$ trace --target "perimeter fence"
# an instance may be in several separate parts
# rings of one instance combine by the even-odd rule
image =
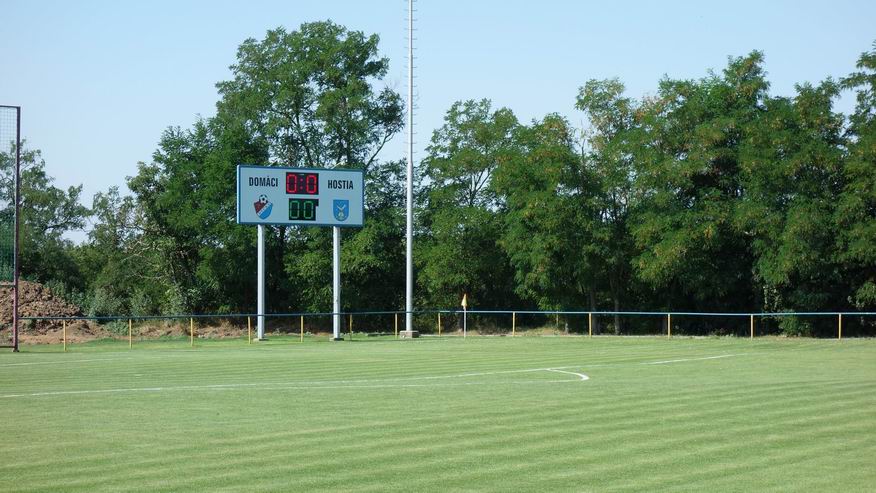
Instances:
[[[426,337],[512,337],[545,336],[595,337],[608,335],[621,336],[704,336],[727,337],[800,336],[824,338],[876,337],[876,312],[816,312],[728,313],[602,311],[470,310],[435,310],[417,310],[413,314],[414,329]],[[22,343],[27,344],[61,344],[65,350],[73,344],[123,344],[134,345],[165,343],[194,346],[200,343],[235,343],[252,344],[256,339],[257,314],[251,313],[141,316],[77,317],[22,317]],[[267,341],[278,343],[329,340],[332,332],[333,313],[329,312],[264,314]],[[342,337],[350,342],[376,338],[394,339],[404,330],[405,311],[341,312]]]

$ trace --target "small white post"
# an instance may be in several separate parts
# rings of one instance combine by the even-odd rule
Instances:
[[[264,340],[265,320],[264,314],[265,310],[265,240],[264,236],[265,232],[265,226],[260,224],[257,227],[258,246],[257,247],[257,330],[257,340]]]
[[[336,226],[332,228],[333,230],[333,340],[340,340],[341,321],[340,306],[341,308],[340,267],[340,243],[341,235],[340,228]]]
[[[463,333],[464,339],[466,338],[467,334],[467,308],[463,306],[464,310],[464,316]]]

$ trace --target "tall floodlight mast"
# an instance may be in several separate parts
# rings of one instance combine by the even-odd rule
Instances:
[[[408,137],[407,141],[408,147],[406,190],[406,276],[405,337],[414,337],[418,335],[413,329],[413,218],[413,147],[414,143],[413,136],[414,115],[413,70],[414,66],[413,45],[413,17],[414,11],[413,6],[414,0],[408,0],[408,98],[407,102],[408,108]]]

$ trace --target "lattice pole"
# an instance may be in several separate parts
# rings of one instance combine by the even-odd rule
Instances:
[[[3,130],[13,119],[5,116],[10,115],[14,112],[14,140],[12,144],[14,148],[14,188],[12,209],[14,209],[13,217],[12,268],[12,274],[11,278],[13,290],[12,329],[12,350],[18,353],[19,345],[19,282],[20,272],[19,257],[20,187],[21,137],[21,108],[17,106],[0,105],[0,110],[4,116],[0,122],[0,145],[6,146],[8,137]]]

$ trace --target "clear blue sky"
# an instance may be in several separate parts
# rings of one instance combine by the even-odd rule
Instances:
[[[137,161],[149,161],[163,129],[170,125],[190,126],[198,115],[213,116],[217,96],[214,83],[230,78],[228,66],[234,62],[237,45],[248,37],[262,38],[267,30],[281,25],[293,30],[303,22],[330,19],[349,28],[381,35],[381,50],[392,62],[385,84],[406,94],[406,0],[369,1],[78,1],[0,0],[0,103],[23,106],[23,135],[32,147],[42,149],[49,173],[60,186],[84,184],[83,202],[90,206],[93,194],[116,184],[124,188],[125,177],[135,174]],[[728,55],[739,56],[756,49],[764,51],[773,94],[790,95],[795,83],[841,77],[853,70],[856,58],[876,41],[876,1],[829,1],[639,2],[422,0],[417,3],[418,149],[422,149],[454,100],[489,97],[498,106],[508,106],[524,121],[557,111],[580,123],[581,116],[572,108],[578,88],[590,78],[620,77],[634,98],[655,91],[660,77],[697,78],[725,66]],[[383,153],[385,159],[402,158],[405,152],[401,135]],[[838,107],[849,112],[852,100],[846,96]]]

